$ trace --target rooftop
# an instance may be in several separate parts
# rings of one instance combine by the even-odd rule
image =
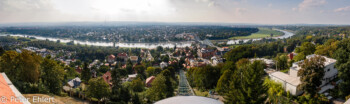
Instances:
[[[130,60],[135,61],[139,60],[138,59],[138,56],[130,56]]]
[[[294,77],[293,77],[285,73],[277,71],[278,72],[274,72],[269,75],[272,76],[273,76],[288,83],[292,85],[297,86],[301,83],[299,79],[300,78]]]
[[[26,98],[17,90],[17,89],[8,78],[5,73],[0,73],[0,96],[2,97],[6,97],[7,99],[11,99],[11,97],[16,97],[22,99]],[[6,104],[31,104],[27,101],[29,100],[22,100],[18,102],[12,101],[14,102],[6,102]]]
[[[174,96],[176,97],[172,97],[165,99],[161,100],[157,102],[154,103],[156,104],[223,104],[223,103],[217,100],[210,98],[198,96]]]
[[[324,65],[327,66],[331,64],[336,63],[336,60],[334,59],[323,56],[320,56],[326,59],[325,60]],[[301,68],[297,67],[300,65],[298,64],[304,62],[304,60],[300,60],[302,61],[294,62],[292,67],[290,68],[294,70],[298,70]],[[316,54],[313,54],[306,56],[306,59],[308,59],[316,56]],[[319,56],[318,54],[317,56]]]

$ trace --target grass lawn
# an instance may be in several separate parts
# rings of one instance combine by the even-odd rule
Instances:
[[[279,36],[283,35],[283,32],[278,31],[266,28],[259,28],[259,31],[248,36],[242,36],[232,37],[229,39],[252,39],[259,38],[270,37],[270,34],[273,34],[274,38],[275,36]]]
[[[53,95],[55,96],[43,94],[24,94],[22,95],[26,98],[30,98],[28,99],[30,103],[35,104],[53,104],[51,103],[58,104],[85,104],[83,103],[88,104],[88,102],[75,98],[67,96],[68,97],[64,97]],[[55,102],[33,102],[33,97],[45,98],[49,98],[53,97],[53,101]]]

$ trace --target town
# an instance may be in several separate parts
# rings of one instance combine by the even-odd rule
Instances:
[[[350,22],[348,18],[350,14],[350,1],[346,0],[0,0],[0,104],[350,104]]]
[[[204,96],[192,99],[192,101],[203,100],[214,103],[228,103],[238,101],[252,101],[248,98],[240,99],[238,94],[253,94],[260,99],[266,99],[259,103],[301,103],[305,102],[320,103],[331,103],[344,102],[341,96],[345,96],[347,92],[342,92],[346,79],[348,73],[338,69],[343,67],[339,60],[346,62],[343,58],[347,51],[345,47],[348,43],[347,35],[339,34],[330,34],[326,32],[318,34],[312,33],[303,34],[303,31],[308,31],[312,29],[300,29],[292,39],[265,39],[248,42],[241,42],[235,45],[221,44],[220,48],[217,43],[209,43],[205,41],[194,41],[191,46],[181,47],[165,47],[159,46],[155,48],[133,48],[90,46],[71,43],[62,43],[58,41],[41,40],[29,37],[1,36],[1,57],[0,66],[2,74],[2,83],[18,88],[10,91],[8,96],[12,96],[32,98],[32,96],[42,96],[46,98],[51,96],[46,94],[54,94],[54,102],[69,103],[69,101],[91,103],[110,103],[114,102],[133,103],[167,103],[176,99],[182,100],[181,96]],[[175,35],[180,38],[195,37],[195,33]],[[247,92],[240,87],[244,86],[252,88],[253,92]],[[227,90],[242,90],[242,92],[227,92]],[[58,99],[65,99],[68,98],[73,99],[66,102]],[[238,77],[251,79],[237,80]],[[25,103],[35,103],[29,99]],[[307,97],[317,95],[316,99]],[[318,80],[310,80],[318,77]]]

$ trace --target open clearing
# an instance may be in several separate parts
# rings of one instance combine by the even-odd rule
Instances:
[[[271,34],[273,34],[273,37],[279,36],[283,35],[283,32],[278,31],[266,28],[259,28],[259,31],[248,36],[242,36],[232,37],[229,39],[250,39],[263,38],[270,37]]]

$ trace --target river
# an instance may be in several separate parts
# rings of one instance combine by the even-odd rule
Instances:
[[[283,32],[285,34],[283,36],[273,37],[271,38],[276,39],[283,39],[292,37],[292,36],[296,34],[287,31],[278,29],[273,29],[275,30]],[[237,44],[240,42],[238,41],[243,41],[244,43],[249,41],[250,40],[255,41],[260,40],[263,38],[259,38],[255,39],[243,39],[233,40],[229,40],[227,43],[228,45]]]
[[[117,47],[137,48],[144,48],[153,49],[159,46],[173,48],[176,44],[176,47],[184,47],[188,46],[189,47],[194,42],[190,41],[184,41],[182,42],[169,42],[151,43],[124,43],[116,42],[115,45]],[[113,44],[115,43],[111,42],[100,42],[84,41],[68,39],[58,38],[49,37],[37,36],[31,35],[13,34],[0,34],[0,36],[10,36],[27,37],[33,37],[39,40],[45,40],[54,41],[61,40],[59,41],[63,43],[67,43],[73,41],[74,41],[75,44],[87,45],[100,46],[114,46]]]
[[[169,42],[151,43],[126,43],[116,42],[115,45],[117,47],[136,48],[144,48],[153,49],[159,46],[173,48],[176,44],[176,47],[182,47],[191,46],[191,44],[195,41],[185,41],[181,42]],[[84,41],[76,40],[59,38],[47,37],[30,35],[16,34],[1,34],[0,32],[0,36],[10,36],[29,37],[33,37],[39,40],[45,40],[54,41],[61,40],[59,41],[63,43],[67,43],[73,41],[74,41],[75,44],[87,45],[100,46],[114,46],[113,44],[115,43],[111,42],[102,42]],[[275,30],[283,32],[284,34],[283,36],[275,37],[272,38],[276,39],[281,39],[288,38],[294,35],[295,34],[284,30],[275,29]],[[250,39],[241,39],[243,40],[230,40],[226,43],[229,44],[237,44],[241,41],[248,42],[246,41],[252,40]],[[263,38],[259,38],[257,39],[251,39],[254,40],[252,41],[260,40]]]

